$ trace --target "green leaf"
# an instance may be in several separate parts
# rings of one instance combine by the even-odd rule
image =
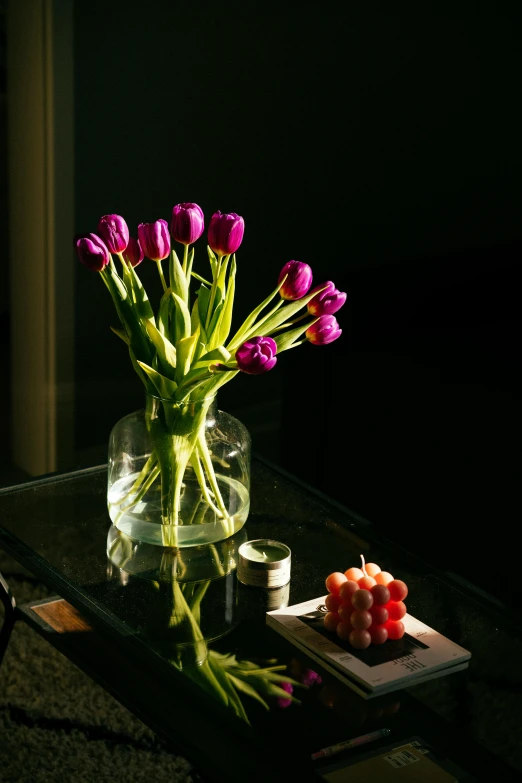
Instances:
[[[301,704],[301,701],[286,691],[282,688],[275,685],[271,683],[266,683],[266,689],[267,693],[274,697],[292,701],[293,703]]]
[[[208,308],[210,296],[210,290],[205,285],[201,285],[198,291],[197,296],[198,309],[200,322],[203,326],[206,322]]]
[[[200,321],[199,314],[198,302],[197,298],[193,305],[191,315],[191,333],[194,334],[199,328],[199,340],[196,345],[192,360],[195,363],[206,349],[206,339],[207,341],[206,333]]]
[[[216,291],[216,299],[218,302],[222,301],[225,297],[226,285],[226,276],[229,262],[230,258],[230,255],[227,255],[222,262],[217,282]]]
[[[198,300],[196,299],[192,307],[191,314],[191,334],[193,334],[200,325],[200,321],[198,304]]]
[[[258,671],[257,668],[250,670],[242,670],[237,672],[237,676],[249,678],[255,677],[259,677],[268,682],[281,683],[283,680],[295,686],[304,688],[305,690],[309,687],[286,675],[282,675],[280,671],[279,673],[262,670],[262,673]]]
[[[207,280],[197,273],[193,271],[191,271],[191,275],[197,280],[207,286],[209,287],[213,284],[211,282]]]
[[[168,336],[171,342],[175,342],[174,336],[171,332],[170,327],[170,312],[172,304],[171,294],[173,289],[167,288],[163,294],[160,301],[158,316],[158,328],[161,333]]]
[[[132,287],[132,281],[130,277],[129,267],[124,261],[122,264],[122,279],[125,286],[130,295],[133,302],[134,302]],[[118,273],[116,267],[113,260],[111,268],[114,273]]]
[[[224,345],[228,337],[230,331],[232,320],[233,309],[235,290],[235,278],[237,266],[234,253],[230,267],[228,283],[226,290],[226,294],[222,314],[217,332],[217,345]]]
[[[168,399],[173,398],[177,387],[176,383],[142,362],[138,362],[138,364],[151,380],[160,397]]]
[[[258,692],[248,683],[236,677],[231,673],[227,671],[227,675],[233,684],[235,688],[255,699],[257,701],[267,710],[271,709],[270,708],[266,701],[262,698]]]
[[[216,272],[218,264],[217,259],[214,253],[211,249],[207,244],[207,250],[213,278],[214,279]]]
[[[293,343],[301,337],[311,325],[319,319],[314,319],[314,320],[292,330],[279,334],[273,338],[277,345],[277,354],[292,347]]]
[[[220,387],[234,378],[239,371],[237,370],[229,370],[212,373],[208,372],[205,374],[198,370],[194,371],[194,376],[190,377],[193,371],[189,374],[179,386],[176,395],[176,400],[181,401],[184,399],[197,388],[204,386],[204,396],[211,396],[218,392]],[[198,378],[198,373],[201,373]]]
[[[198,368],[216,362],[227,362],[231,360],[231,355],[224,346],[218,346],[218,347],[202,355],[194,365],[194,368]]]
[[[104,282],[110,293],[117,312],[121,322],[130,340],[130,344],[136,356],[139,356],[140,360],[150,363],[152,353],[150,343],[147,338],[147,334],[143,329],[143,325],[139,318],[135,309],[129,293],[121,279],[115,270],[113,262],[100,273]]]
[[[223,689],[228,695],[230,706],[234,708],[237,715],[249,724],[250,722],[239,697],[230,681],[228,673],[223,670],[219,664],[213,657],[209,656],[208,661],[209,666]]]
[[[306,306],[309,301],[317,294],[315,293],[311,293],[296,301],[287,304],[267,318],[262,320],[249,331],[247,337],[250,338],[261,335],[266,337],[279,326],[291,318],[301,309]]]
[[[253,311],[245,320],[230,342],[227,346],[228,350],[232,352],[245,341],[244,335],[246,335],[252,327],[261,312],[272,300],[276,296],[284,282],[284,279],[269,296],[257,307]]]
[[[129,346],[130,345],[130,341],[125,331],[125,330],[112,327],[110,327],[111,331],[112,331]]]
[[[127,270],[133,298],[138,314],[143,320],[150,320],[155,326],[155,317],[147,294],[136,272],[135,268],[130,265],[125,264],[124,266]]]
[[[217,339],[218,335],[218,326],[224,306],[224,302],[222,300],[214,310],[213,315],[211,321],[207,330],[207,335],[208,341],[207,346],[209,350],[216,348],[219,344]]]
[[[204,367],[190,370],[179,384],[176,393],[176,400],[181,401],[196,388],[203,383],[208,381],[212,376],[208,369],[208,365]]]
[[[236,654],[232,653],[221,653],[216,650],[212,649],[209,652],[209,656],[217,660],[221,666],[225,668],[237,665]]]
[[[185,301],[177,294],[173,290],[171,297],[175,307],[176,340],[176,343],[191,335],[191,316]]]
[[[163,369],[168,371],[176,369],[176,350],[172,343],[150,322],[146,323],[147,332],[160,358]]]
[[[172,249],[170,258],[169,271],[170,288],[172,289],[173,293],[182,299],[185,304],[188,302],[188,283],[181,264],[177,255],[174,249]]]
[[[154,394],[155,392],[155,387],[150,381],[146,374],[143,373],[139,365],[135,355],[131,347],[129,345],[129,353],[131,360],[131,362],[138,376],[144,385],[147,393]]]
[[[177,357],[177,362],[176,377],[179,384],[189,371],[196,346],[199,336],[200,330],[198,325],[196,332],[192,335],[178,341],[176,349]]]

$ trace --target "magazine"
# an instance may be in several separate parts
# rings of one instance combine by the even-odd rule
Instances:
[[[400,742],[396,741],[386,746],[371,750],[364,754],[353,756],[346,755],[338,761],[330,760],[328,764],[320,767],[319,774],[328,783],[368,783],[368,781],[379,781],[379,783],[413,783],[420,781],[424,783],[477,783],[476,778],[454,762],[436,750],[419,736],[414,736]]]
[[[402,618],[405,628],[404,636],[398,640],[389,640],[379,645],[372,645],[364,650],[356,650],[346,641],[341,640],[336,634],[325,630],[323,620],[325,612],[324,603],[325,595],[301,603],[267,612],[266,617],[267,625],[287,639],[330,672],[344,681],[365,698],[370,698],[464,669],[468,666],[471,653],[424,623],[408,614]]]

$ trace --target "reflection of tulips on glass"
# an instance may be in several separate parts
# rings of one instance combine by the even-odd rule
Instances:
[[[174,629],[178,626],[184,629],[185,638],[182,649],[173,646],[170,661],[205,690],[214,696],[225,706],[233,710],[237,716],[250,723],[241,697],[246,696],[255,700],[266,709],[283,698],[286,706],[300,701],[293,693],[294,686],[307,688],[306,684],[290,677],[285,664],[269,661],[263,666],[248,660],[238,659],[234,653],[222,653],[208,647],[200,627],[201,603],[210,584],[210,580],[193,585],[175,580],[169,585],[172,592],[172,613],[169,626]],[[186,640],[188,633],[192,638],[190,645]]]
[[[143,383],[151,409],[145,412],[154,450],[125,492],[125,509],[139,503],[154,481],[161,482],[161,523],[172,531],[161,543],[178,547],[177,526],[186,524],[179,511],[186,469],[194,470],[203,498],[222,522],[224,536],[234,533],[204,435],[205,418],[218,390],[241,372],[251,375],[265,374],[277,365],[280,353],[307,342],[314,346],[328,345],[343,333],[334,315],[346,301],[346,294],[337,290],[332,280],[312,287],[313,271],[308,264],[291,259],[282,267],[275,288],[248,316],[236,331],[232,331],[236,270],[236,253],[243,240],[245,225],[240,214],[215,211],[207,226],[208,273],[194,269],[194,244],[204,233],[204,214],[198,205],[192,202],[175,205],[169,222],[163,219],[139,224],[135,236],[131,236],[125,220],[117,214],[104,215],[99,222],[97,232],[76,236],[75,249],[82,264],[99,274],[112,297],[121,326],[112,330],[127,346],[134,369]],[[156,263],[163,291],[158,307],[154,310],[137,272],[144,257]],[[175,242],[183,249],[179,257],[174,248]]]
[[[170,547],[159,548],[137,543],[112,526],[107,537],[107,553],[110,565],[117,567],[123,592],[119,602],[120,609],[136,636],[144,636],[148,645],[181,672],[243,720],[250,723],[247,711],[253,700],[267,710],[273,707],[302,703],[293,690],[306,690],[313,683],[308,676],[274,659],[253,661],[235,653],[221,652],[211,648],[211,642],[225,637],[238,623],[237,578],[235,572],[237,565],[237,548],[242,538],[229,538],[218,545],[181,550]]]

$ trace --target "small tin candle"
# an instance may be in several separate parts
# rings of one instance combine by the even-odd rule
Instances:
[[[282,587],[290,581],[291,552],[288,546],[280,542],[270,539],[258,539],[245,542],[238,549],[238,578],[243,584],[260,587],[269,588]]]

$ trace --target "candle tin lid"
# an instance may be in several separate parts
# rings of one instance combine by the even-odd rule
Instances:
[[[238,551],[238,580],[244,584],[261,587],[280,587],[285,585],[290,581],[291,559],[291,550],[286,544],[272,539],[256,539],[241,544]]]

